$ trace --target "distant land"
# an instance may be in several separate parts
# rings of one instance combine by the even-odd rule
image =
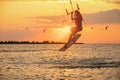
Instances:
[[[35,41],[29,42],[31,41],[0,41],[0,44],[65,44],[67,42],[58,42],[50,41],[52,42],[48,41],[44,41],[42,42]],[[82,43],[74,43],[77,44],[84,44]]]

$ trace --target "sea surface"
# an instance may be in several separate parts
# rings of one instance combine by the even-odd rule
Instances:
[[[65,44],[0,44],[0,80],[120,80],[120,44],[75,44],[65,51],[57,51]]]

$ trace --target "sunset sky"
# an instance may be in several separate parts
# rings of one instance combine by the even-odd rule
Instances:
[[[70,32],[70,28],[73,27],[74,27],[74,21],[73,23],[70,19],[70,16],[66,15],[65,8],[67,8],[69,12],[72,10],[71,7],[69,0],[0,0],[0,41],[7,41],[11,40],[20,41],[47,41],[45,40],[52,41],[56,41],[67,42]],[[78,42],[91,43],[120,43],[120,0],[72,0],[73,6],[75,10],[76,8],[76,3],[78,3],[80,8],[80,12],[84,15],[83,18],[85,18],[86,23],[86,27],[83,23],[84,30],[81,32],[82,35]],[[94,18],[96,19],[91,18],[91,16],[100,16],[96,14],[99,14],[106,17],[103,18],[103,22],[99,21],[99,19]],[[115,16],[117,16],[116,18],[106,19],[109,18],[105,16],[106,13],[107,14],[112,14],[107,16],[113,17],[112,13],[116,13]],[[105,27],[108,26],[110,27],[106,30]],[[88,15],[90,15],[88,20],[87,14]],[[91,22],[88,21],[93,21]],[[45,29],[45,33],[44,31]]]

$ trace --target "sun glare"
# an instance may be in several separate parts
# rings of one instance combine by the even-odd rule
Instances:
[[[68,26],[64,26],[66,27],[58,28],[56,30],[56,38],[57,36],[59,40],[63,40],[67,38],[68,37],[70,33],[70,28],[72,27]]]

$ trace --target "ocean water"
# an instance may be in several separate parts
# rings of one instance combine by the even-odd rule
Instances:
[[[0,44],[0,80],[120,80],[120,44],[75,44],[65,51],[57,51],[65,44]]]

